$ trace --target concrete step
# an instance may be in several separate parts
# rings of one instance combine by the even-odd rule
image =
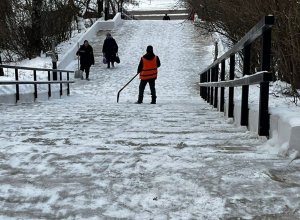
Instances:
[[[137,11],[131,10],[133,11],[128,11],[130,14],[135,15],[148,15],[159,14],[163,15],[166,14],[170,15],[177,14],[190,14],[190,11],[188,10],[157,10],[141,11]]]
[[[134,16],[139,20],[163,20],[163,15],[138,15],[140,16]],[[171,15],[169,16],[171,20],[184,20],[188,19],[189,15]]]

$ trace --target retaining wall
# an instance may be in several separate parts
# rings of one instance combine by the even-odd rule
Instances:
[[[84,42],[84,40],[88,40],[89,41],[96,35],[99,30],[107,30],[109,31],[115,29],[124,22],[121,18],[121,13],[117,13],[114,19],[105,21],[101,20],[96,21],[88,30],[78,41],[81,46]],[[77,43],[71,47],[71,48],[62,58],[62,60],[58,62],[58,69],[66,69],[66,68],[70,63],[76,59],[77,59],[76,53],[78,49]]]

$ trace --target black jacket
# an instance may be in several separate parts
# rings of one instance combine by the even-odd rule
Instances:
[[[153,53],[148,53],[146,54],[142,57],[148,60],[153,60],[155,56],[155,54]],[[141,58],[138,68],[137,73],[138,73],[142,72],[143,68],[143,59]],[[157,67],[160,67],[161,65],[159,57],[157,55]]]
[[[77,52],[76,55],[80,55],[80,62],[81,66],[87,67],[91,67],[89,66],[94,65],[95,61],[94,60],[93,49],[89,44],[86,48],[85,45],[82,45]]]
[[[118,53],[118,46],[114,38],[110,37],[108,39],[107,37],[104,41],[103,48],[102,47],[102,52],[106,54],[114,54]]]

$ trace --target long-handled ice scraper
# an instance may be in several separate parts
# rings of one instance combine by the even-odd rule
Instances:
[[[133,79],[140,73],[137,73],[131,80],[120,89],[117,95],[117,103],[118,103],[121,90],[122,91]]]

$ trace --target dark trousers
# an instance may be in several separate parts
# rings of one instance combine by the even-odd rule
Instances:
[[[89,77],[90,67],[88,66],[82,66],[81,64],[80,69],[81,71],[85,71],[86,75],[86,79],[90,78]]]
[[[156,79],[152,79],[148,80],[140,80],[139,91],[139,93],[138,102],[142,103],[143,99],[143,96],[145,88],[148,82],[149,84],[152,98],[153,99],[151,100],[156,99],[155,81],[155,80]]]
[[[114,53],[110,54],[112,53],[106,53],[106,56],[105,54],[107,61],[107,67],[110,68],[110,63],[111,63],[113,67],[114,65],[114,63],[116,59],[116,54]]]

